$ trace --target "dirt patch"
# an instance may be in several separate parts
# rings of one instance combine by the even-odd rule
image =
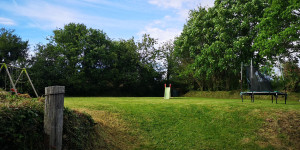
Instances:
[[[251,140],[250,138],[243,138],[241,141],[242,144],[247,144],[252,141]]]
[[[297,146],[295,148],[299,150],[300,148],[300,114],[294,113],[288,113],[287,115],[283,115],[282,117],[278,119],[278,123],[280,128],[279,132],[282,134],[283,134],[287,135],[288,141],[286,144],[291,145]]]
[[[292,149],[299,150],[300,148],[300,142],[299,144],[300,138],[300,113],[294,112],[276,112],[276,117],[268,118],[265,121],[264,127],[260,129],[258,133],[259,134],[261,138],[257,143],[260,147],[264,148],[270,145],[277,149],[289,149],[294,150]]]

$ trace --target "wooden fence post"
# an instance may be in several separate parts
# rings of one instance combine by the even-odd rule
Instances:
[[[45,145],[45,149],[49,150],[53,150],[53,149],[57,150],[61,150],[62,148],[62,143],[63,123],[63,118],[64,100],[65,86],[51,86],[45,88],[45,108],[44,119]]]

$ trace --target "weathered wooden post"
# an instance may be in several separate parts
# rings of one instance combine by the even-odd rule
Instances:
[[[62,148],[62,143],[63,123],[63,118],[64,100],[65,86],[51,86],[45,88],[45,110],[44,119],[45,145],[45,149],[49,150],[53,150],[53,149],[57,150],[61,150]]]

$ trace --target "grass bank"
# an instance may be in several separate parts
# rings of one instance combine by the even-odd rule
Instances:
[[[132,97],[120,98],[107,97],[97,98],[93,97],[87,98],[74,97],[65,98],[65,106],[84,112],[89,113],[98,123],[98,131],[102,136],[105,142],[105,149],[299,149],[300,131],[300,102],[292,101],[285,105],[283,101],[279,101],[279,104],[272,104],[271,101],[262,100],[258,100],[254,103],[247,101],[243,103],[238,99],[189,98],[187,97],[175,98],[168,100],[164,100],[161,98],[136,98]]]
[[[240,95],[240,91],[190,91],[183,96],[188,97],[197,97],[214,98],[220,98],[237,99],[241,99]],[[291,92],[287,92],[288,94],[288,101],[299,101],[300,99],[300,93]],[[271,100],[271,96],[264,96],[256,95],[255,98],[256,99]],[[279,98],[281,98],[280,96]]]

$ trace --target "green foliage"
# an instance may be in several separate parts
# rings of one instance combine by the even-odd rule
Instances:
[[[24,100],[21,102],[13,103],[6,106],[1,106],[0,111],[0,144],[2,149],[42,149],[43,147],[43,118],[44,115],[43,110],[42,103],[36,102],[31,101],[33,100]]]
[[[142,40],[136,43],[137,47],[137,51],[139,54],[140,66],[138,67],[140,76],[140,84],[137,90],[141,90],[141,94],[135,95],[138,96],[162,96],[163,87],[161,82],[162,80],[161,68],[159,62],[157,62],[161,59],[160,56],[160,50],[155,47],[155,44],[157,44],[157,39],[152,38],[149,34],[144,34]]]
[[[4,29],[6,28],[0,28],[0,63],[12,64],[20,66],[24,66],[25,65],[28,58],[28,52],[29,46],[28,41],[23,41],[19,36],[14,33],[14,30]],[[9,82],[8,76],[6,74],[6,70],[5,72],[3,67],[0,73],[0,88],[9,88],[10,83]],[[12,74],[16,72],[17,71],[13,69],[9,69]]]
[[[19,36],[14,34],[14,30],[8,30],[4,28],[0,28],[0,62],[3,62],[8,64],[10,63],[14,63],[17,61],[21,62],[26,60],[28,53],[27,55],[28,49],[28,41],[22,41],[22,40]]]
[[[140,56],[141,63],[146,64],[152,66],[154,66],[156,63],[156,59],[159,55],[159,50],[155,48],[155,44],[157,44],[157,40],[153,38],[151,38],[149,34],[144,34],[142,40],[139,42],[137,44]]]
[[[104,32],[96,29],[88,28],[83,24],[78,24],[70,23],[62,29],[54,30],[54,35],[46,45],[38,45],[36,48],[37,52],[35,57],[33,57],[30,72],[33,72],[32,78],[36,79],[35,84],[40,93],[43,93],[43,88],[50,85],[65,85],[69,95],[117,95],[135,95],[139,96],[146,95],[157,95],[158,92],[154,89],[160,84],[161,76],[155,69],[156,64],[154,62],[157,54],[154,50],[154,40],[148,36],[145,36],[141,43],[135,43],[134,39],[114,41],[108,38]],[[143,51],[142,54],[138,52]]]
[[[43,149],[44,147],[44,105],[43,101],[38,101],[30,99],[19,99],[11,97],[11,99],[7,98],[4,100],[0,101],[0,145],[1,149]],[[63,148],[68,149],[93,149],[96,144],[94,140],[98,138],[95,129],[95,123],[91,116],[86,114],[80,113],[76,111],[66,108],[64,109],[63,132]]]
[[[278,61],[295,60],[299,59],[299,32],[300,28],[299,15],[300,2],[296,0],[289,0],[285,1],[275,0],[216,0],[213,7],[206,9],[202,7],[190,11],[189,17],[180,36],[176,38],[174,42],[170,41],[163,44],[157,49],[158,40],[145,33],[140,42],[135,42],[133,38],[126,40],[112,40],[101,30],[88,28],[83,24],[70,23],[59,29],[54,30],[48,44],[36,46],[36,54],[28,63],[33,81],[40,93],[44,93],[44,87],[51,85],[65,85],[69,95],[136,96],[162,96],[162,85],[164,77],[167,83],[174,83],[189,90],[206,90],[210,91],[227,90],[235,90],[239,88],[240,68],[240,63],[249,64],[252,58],[255,67],[260,67],[269,75],[274,76],[273,67]],[[28,41],[24,42],[10,30],[2,28],[0,32],[0,61],[16,63],[27,58]],[[299,85],[296,73],[286,73],[289,90],[298,91]],[[281,83],[272,83],[278,87]],[[273,80],[281,82],[280,78]],[[28,83],[25,88],[30,88]]]
[[[200,73],[195,69],[199,69],[195,67],[196,56],[201,52],[200,48],[204,46],[206,41],[210,38],[210,35],[205,33],[206,30],[212,30],[208,27],[211,25],[207,22],[205,24],[205,20],[204,16],[206,15],[207,11],[203,8],[199,8],[198,12],[195,10],[190,12],[189,20],[185,26],[184,27],[183,31],[179,37],[174,41],[174,50],[180,61],[180,65],[179,66],[180,72],[179,76],[183,80],[190,84],[193,84],[194,82],[199,83],[199,86],[203,86],[200,84],[203,83],[203,76],[196,75]],[[207,27],[206,29],[203,27]]]
[[[126,88],[135,87],[139,84],[140,80],[138,80],[139,76],[139,73],[136,67],[140,66],[139,61],[139,55],[136,50],[137,48],[133,39],[128,40],[128,41],[124,40],[114,41],[113,44],[113,49],[115,58],[114,59],[113,65],[113,69],[109,78],[108,76],[108,81],[109,79],[113,80],[114,87],[122,88]]]
[[[289,91],[290,92],[299,92],[300,90],[300,68],[298,64],[296,63],[299,61],[294,60],[290,60],[288,61],[283,63],[282,68],[284,68],[280,70],[280,76],[276,75],[272,76],[273,80],[272,85],[273,89],[278,91],[285,90]]]
[[[297,64],[297,63],[292,62],[288,62],[284,64],[284,68],[283,72],[285,80],[282,82],[286,82],[283,84],[287,84],[285,85],[287,89],[288,90],[294,92],[300,92],[300,68]]]
[[[167,84],[172,83],[173,83],[174,80],[176,80],[176,75],[177,71],[178,61],[175,55],[174,54],[174,42],[172,41],[168,41],[164,43],[159,47],[160,53],[160,59],[158,59],[163,61],[162,68],[165,69],[166,74],[166,78]],[[171,80],[173,81],[170,81]]]
[[[300,14],[299,15],[300,2],[297,0],[289,0],[285,1],[275,0],[268,0],[268,7],[264,11],[263,17],[260,19],[260,23],[256,27],[259,31],[254,43],[254,48],[260,50],[259,53],[260,55],[268,57],[268,59],[272,61],[276,61],[276,57],[281,55],[289,57],[296,57],[292,55],[299,52],[299,42],[300,18],[299,20]]]
[[[189,19],[185,25],[182,33],[175,41],[175,52],[180,60],[180,66],[179,76],[186,80],[189,85],[194,89],[207,90],[236,90],[239,86],[238,80],[240,68],[240,63],[249,64],[252,58],[255,66],[272,66],[276,63],[276,59],[280,56],[287,57],[300,57],[294,54],[299,53],[299,2],[294,0],[284,1],[279,1],[253,0],[249,1],[239,0],[216,0],[215,5],[207,10],[201,7],[195,10],[190,11]],[[271,67],[265,68],[269,75],[271,72]]]
[[[214,7],[207,10],[203,8],[199,7],[199,9],[191,11],[189,20],[185,26],[183,32],[180,37],[177,38],[175,42],[175,49],[178,55],[184,60],[189,60],[186,65],[185,70],[182,74],[190,73],[198,85],[198,88],[205,90],[229,90],[237,88],[238,82],[239,81],[231,79],[235,79],[239,76],[240,64],[242,62],[248,62],[254,55],[254,51],[252,48],[252,43],[256,33],[253,27],[258,23],[258,18],[262,15],[262,11],[264,8],[263,1],[238,1],[227,0],[223,1],[216,1]],[[186,69],[193,69],[189,71]]]

